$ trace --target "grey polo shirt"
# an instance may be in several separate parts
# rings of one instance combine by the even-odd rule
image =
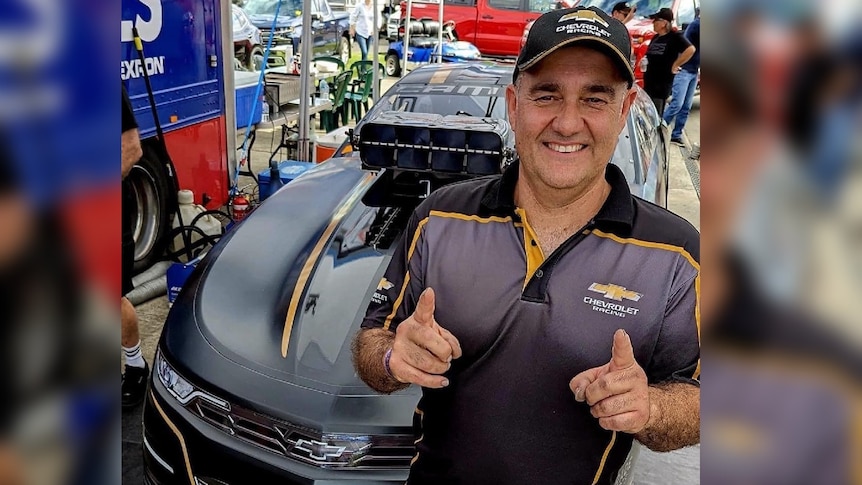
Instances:
[[[678,380],[696,384],[699,376],[699,234],[690,224],[666,210],[631,195],[621,170],[609,164],[605,175],[612,188],[609,197],[594,219],[551,254],[543,255],[523,211],[513,204],[519,166],[512,164],[503,175],[458,183],[439,189],[417,208],[369,307],[362,327],[393,329],[414,311],[419,294],[428,286],[436,291],[436,321],[459,339],[464,355],[446,372],[451,384],[445,389],[424,389],[414,419],[417,436],[417,449],[408,484],[611,484],[631,447],[632,436],[603,430],[585,403],[576,402],[567,384],[577,373],[609,362],[614,332],[621,327],[631,336],[637,361],[645,370],[651,383]]]

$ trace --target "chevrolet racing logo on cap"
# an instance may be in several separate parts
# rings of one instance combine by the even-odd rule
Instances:
[[[606,27],[610,25],[604,20],[596,13],[592,11],[588,10],[580,10],[562,16],[558,21],[559,24],[565,21],[574,19],[581,20],[590,21],[594,23],[599,23]]]
[[[638,302],[643,295],[633,291],[628,290],[624,287],[612,284],[604,284],[592,283],[588,290],[604,294],[605,297],[616,301],[621,301],[626,299]]]

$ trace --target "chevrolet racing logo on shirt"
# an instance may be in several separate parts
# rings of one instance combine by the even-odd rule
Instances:
[[[615,301],[620,302],[625,299],[637,302],[644,296],[634,291],[629,290],[619,285],[593,283],[587,288],[591,291],[602,294],[604,298]],[[624,305],[586,296],[583,301],[586,304],[591,306],[593,311],[604,313],[622,318],[624,318],[628,315],[635,315],[639,312],[639,308],[629,307]]]
[[[377,287],[377,291],[381,291],[388,290],[394,287],[393,283],[389,282],[385,277],[383,278],[382,278]]]
[[[633,291],[628,290],[624,287],[612,284],[604,284],[592,283],[588,290],[599,293],[603,293],[605,297],[617,301],[621,301],[626,299],[638,302],[643,295]]]
[[[388,302],[389,298],[385,292],[393,288],[394,284],[389,281],[385,278],[382,278],[377,286],[376,290],[372,296],[372,302],[376,304],[382,304]]]

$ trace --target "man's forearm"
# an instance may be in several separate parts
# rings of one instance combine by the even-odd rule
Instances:
[[[409,384],[400,382],[392,377],[386,372],[383,362],[386,351],[391,348],[395,335],[392,331],[382,329],[361,329],[354,340],[352,349],[354,364],[361,379],[373,389],[382,393],[391,393],[406,388]]]
[[[672,66],[674,70],[678,69],[692,58],[696,49],[690,48],[682,52]]]
[[[699,443],[700,439],[700,389],[693,385],[682,383],[670,383],[650,386],[650,417],[647,426],[640,432],[635,434],[635,438],[653,451],[662,452],[670,451]]]
[[[132,129],[122,133],[121,146],[121,168],[122,178],[125,178],[129,173],[134,165],[139,161],[143,154],[140,142],[139,134],[137,129]]]

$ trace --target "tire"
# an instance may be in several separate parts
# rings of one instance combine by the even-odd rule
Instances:
[[[262,66],[264,54],[262,47],[258,46],[254,46],[250,53],[247,57],[246,62],[246,68],[250,71],[258,71],[262,69]]]
[[[145,142],[143,158],[131,169],[128,177],[135,201],[134,230],[135,252],[134,274],[139,273],[161,259],[164,253],[166,241],[165,236],[170,229],[170,217],[176,207],[176,195],[173,190],[174,185],[163,165],[158,159],[157,151]]]
[[[388,76],[395,77],[399,77],[401,74],[401,64],[399,59],[396,53],[391,52],[386,55],[385,60],[385,72]]]
[[[345,66],[349,60],[351,55],[350,42],[347,36],[343,36],[340,40],[338,50],[336,56],[341,59]]]

